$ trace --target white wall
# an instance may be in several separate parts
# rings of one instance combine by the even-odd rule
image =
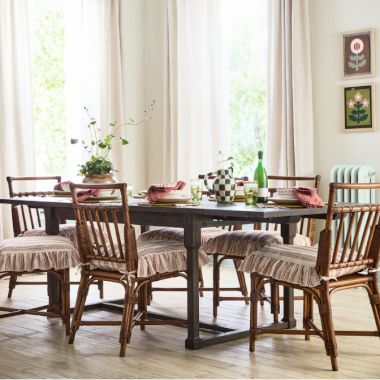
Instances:
[[[312,69],[313,81],[315,171],[322,175],[322,195],[326,198],[331,168],[337,164],[366,164],[371,165],[375,168],[378,182],[380,180],[380,88],[377,88],[378,95],[376,105],[377,132],[345,133],[343,129],[343,86],[364,83],[375,82],[378,87],[380,71],[380,1],[372,0],[310,0],[311,36]],[[353,31],[367,28],[375,28],[376,77],[367,79],[347,80],[342,79],[341,32]]]

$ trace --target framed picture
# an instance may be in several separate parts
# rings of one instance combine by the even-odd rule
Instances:
[[[354,32],[342,33],[343,55],[343,77],[346,79],[354,77],[357,78],[362,77],[362,78],[374,76],[375,67],[374,56],[375,58],[374,45],[374,29],[367,29]]]
[[[344,87],[344,130],[347,132],[374,131],[375,129],[375,88],[373,84],[365,84],[357,86]]]

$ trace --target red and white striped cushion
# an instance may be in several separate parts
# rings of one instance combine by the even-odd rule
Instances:
[[[240,258],[245,258],[248,254],[265,246],[273,244],[282,244],[283,240],[279,232],[274,231],[256,230],[239,230],[235,231],[227,232],[207,241],[203,247],[207,254],[215,254],[233,256]],[[297,234],[294,239],[293,244],[299,246],[310,246],[310,239],[306,236]]]
[[[315,287],[320,284],[321,279],[316,270],[316,263],[318,251],[318,246],[306,247],[299,247],[292,245],[274,245],[265,247],[248,255],[243,261],[239,268],[240,271],[251,273],[257,273],[263,276],[273,278],[277,280],[309,287]],[[336,278],[345,275],[358,272],[367,266],[364,265],[348,267],[332,270],[330,272],[330,278]]]
[[[183,243],[184,239],[184,232],[183,228],[162,227],[158,229],[149,231],[144,233],[139,236],[138,241],[143,242],[141,241],[162,240],[172,240],[177,241]],[[213,238],[226,232],[225,229],[214,227],[201,228],[201,247],[209,240]]]
[[[17,237],[0,241],[0,272],[14,271],[17,272],[31,272],[37,270],[47,270],[52,269],[59,270],[74,267],[80,263],[80,258],[79,253],[72,241],[67,238],[59,236],[37,236],[33,237]]]
[[[162,240],[152,240],[148,241],[141,241],[137,243],[138,257],[138,266],[137,277],[149,277],[159,273],[163,273],[179,271],[186,271],[187,267],[187,253],[186,249],[182,243],[172,240],[168,241]],[[90,264],[99,269],[115,271],[124,271],[126,268],[124,263],[111,262],[100,260],[92,260]],[[199,266],[205,266],[208,262],[208,257],[204,251],[200,249],[199,252]]]
[[[77,236],[76,225],[74,224],[61,224],[60,223],[58,236],[62,236],[67,238],[71,240],[77,248],[78,245],[77,242]],[[23,237],[42,236],[48,236],[45,230],[45,228],[41,227],[42,228],[37,228],[25,231],[21,236]]]

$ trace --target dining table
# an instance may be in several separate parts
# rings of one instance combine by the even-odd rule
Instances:
[[[184,346],[189,349],[196,349],[223,342],[239,339],[249,335],[249,330],[232,328],[221,326],[217,323],[204,323],[200,321],[199,302],[199,285],[198,254],[201,243],[201,229],[205,227],[249,224],[256,223],[275,223],[280,225],[280,231],[284,244],[292,244],[293,239],[297,232],[297,224],[302,217],[323,219],[328,211],[324,208],[285,207],[278,205],[270,205],[247,206],[242,202],[223,204],[204,199],[197,205],[158,205],[152,206],[133,198],[128,201],[130,217],[132,224],[141,226],[142,232],[148,230],[147,226],[178,227],[184,229],[184,242],[187,252],[187,335]],[[0,204],[26,205],[32,208],[44,209],[46,233],[50,235],[58,235],[60,219],[75,220],[71,198],[67,197],[47,196],[41,196],[24,197],[0,198]],[[282,319],[278,322],[265,325],[259,328],[273,327],[289,329],[296,326],[296,321],[294,317],[294,296],[293,289],[284,287],[284,305],[282,309]],[[59,302],[60,294],[60,285],[54,276],[48,274],[48,294],[50,303],[55,304]],[[90,307],[115,307],[115,303],[102,301]]]

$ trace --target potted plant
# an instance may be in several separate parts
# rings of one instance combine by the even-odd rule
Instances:
[[[116,121],[109,123],[109,131],[103,136],[95,118],[90,116],[88,108],[84,107],[89,119],[87,127],[89,131],[89,141],[83,140],[71,139],[71,144],[81,144],[83,148],[89,155],[88,160],[80,166],[79,174],[84,176],[83,183],[116,183],[117,181],[114,177],[114,172],[117,171],[112,163],[109,159],[109,155],[113,147],[115,140],[123,146],[128,145],[129,141],[120,136],[116,137],[121,128],[127,126],[138,125],[151,118],[151,113],[153,110],[155,101],[153,100],[149,106],[148,110],[144,111],[145,116],[142,120],[136,121],[130,118],[127,123],[121,124],[117,124]]]

